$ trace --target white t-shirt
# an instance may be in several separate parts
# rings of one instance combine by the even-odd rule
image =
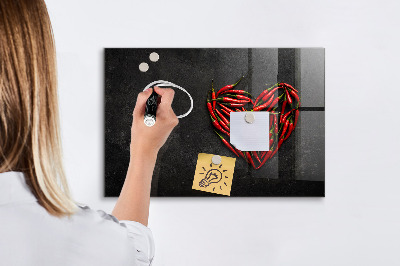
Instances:
[[[149,228],[137,222],[131,221],[119,221],[113,216],[101,211],[95,211],[86,206],[79,206],[77,213],[70,217],[59,218],[51,215],[39,204],[27,185],[23,173],[19,172],[0,173],[0,265],[75,265],[131,265],[138,266],[151,265],[154,255],[154,243],[152,234]]]

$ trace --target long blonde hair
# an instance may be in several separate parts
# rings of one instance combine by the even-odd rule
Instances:
[[[13,171],[23,171],[28,184],[41,205],[51,214],[57,216],[71,215],[75,211],[76,205],[71,198],[63,169],[58,107],[56,63],[54,39],[51,25],[46,6],[43,0],[0,0],[0,7],[0,164],[0,172]]]

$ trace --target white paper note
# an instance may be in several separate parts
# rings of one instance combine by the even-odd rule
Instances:
[[[264,112],[259,111],[255,112],[230,112],[230,143],[238,149],[242,151],[269,151],[269,112]],[[246,113],[250,113],[253,114],[255,119],[253,123],[246,122],[245,117]]]

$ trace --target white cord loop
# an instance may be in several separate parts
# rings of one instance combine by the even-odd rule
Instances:
[[[183,118],[190,114],[193,108],[193,100],[190,94],[183,88],[171,82],[162,80],[157,80],[159,81],[155,81],[148,84],[144,89],[145,90],[151,87],[155,86],[160,87],[160,86],[165,87],[174,87],[179,89],[186,93],[188,95],[191,102],[191,106],[187,112],[181,115],[177,116],[177,118]]]

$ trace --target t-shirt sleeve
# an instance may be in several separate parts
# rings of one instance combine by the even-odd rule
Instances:
[[[128,230],[128,236],[134,240],[134,245],[138,253],[140,254],[138,258],[143,265],[151,265],[154,257],[155,251],[155,246],[153,236],[151,230],[146,226],[140,223],[135,221],[121,220],[119,225],[125,226]]]
[[[152,232],[148,227],[140,223],[135,221],[123,220],[118,220],[116,217],[101,210],[94,211],[103,219],[112,221],[126,229],[129,239],[133,245],[135,249],[136,255],[136,264],[140,266],[147,266],[152,265],[155,253],[155,245],[153,237]],[[88,206],[82,205],[81,206],[77,205],[82,209],[88,211],[93,211]]]

